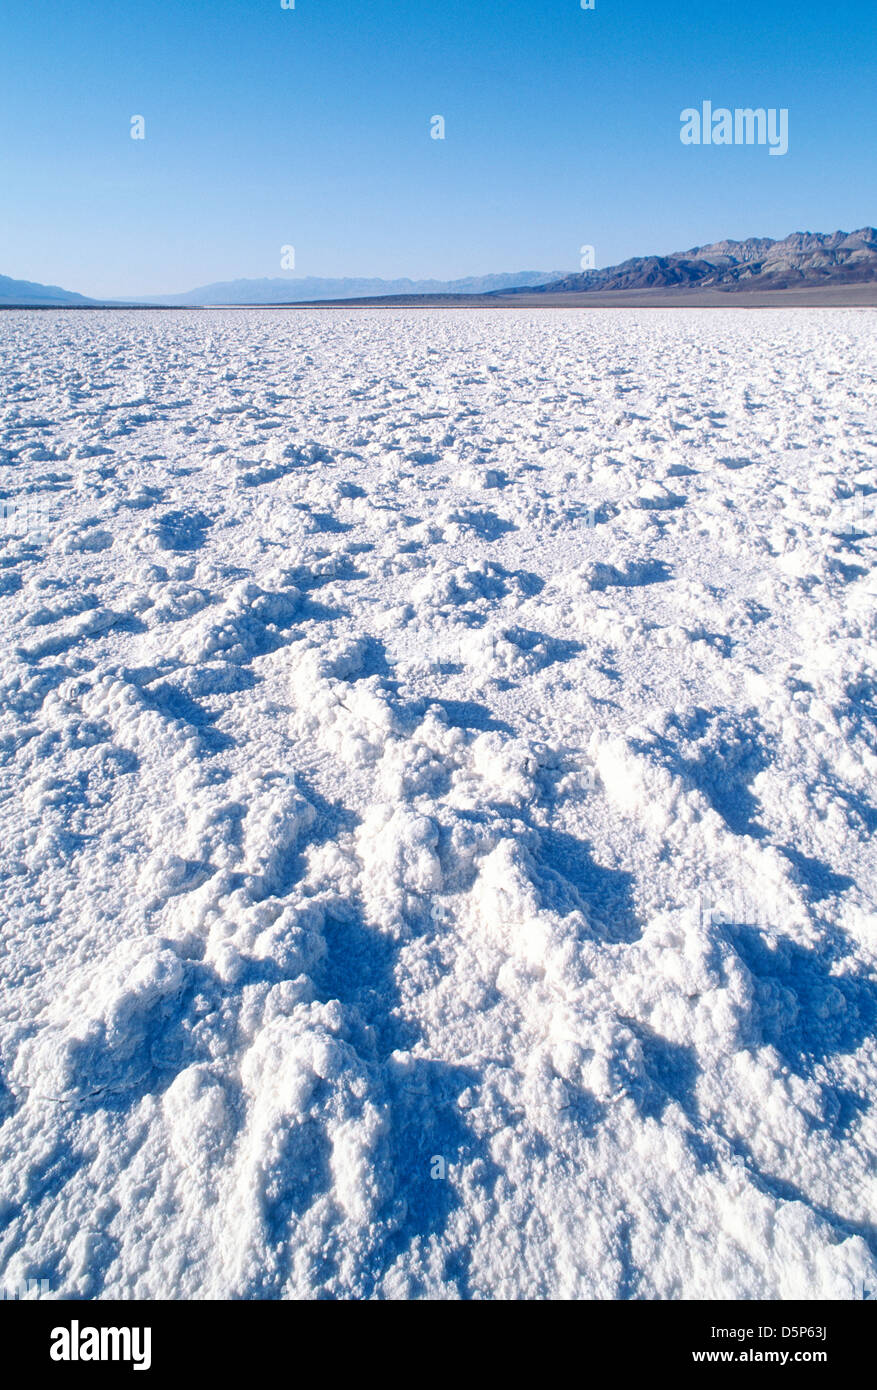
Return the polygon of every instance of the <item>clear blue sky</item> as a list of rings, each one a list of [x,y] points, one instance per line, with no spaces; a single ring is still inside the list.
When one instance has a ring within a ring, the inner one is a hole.
[[[508,270],[577,268],[580,244],[594,244],[598,266],[650,251],[667,252],[720,238],[856,227],[877,222],[874,101],[877,90],[876,0],[767,0],[720,4],[698,0],[597,0],[594,11],[581,10],[579,0],[297,0],[292,11],[271,0],[4,0],[0,25],[0,272],[107,297],[179,291],[220,279],[280,274],[280,247],[295,245],[297,275],[458,276]],[[715,105],[789,108],[790,153],[772,158],[764,147],[683,147],[679,112],[708,98]],[[446,140],[431,140],[428,121],[436,113],[446,117]],[[145,116],[146,140],[130,139],[131,116]]]

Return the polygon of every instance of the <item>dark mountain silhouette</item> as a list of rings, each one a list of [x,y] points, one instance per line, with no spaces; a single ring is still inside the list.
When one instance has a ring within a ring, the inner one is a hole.
[[[570,275],[526,293],[590,292],[665,287],[734,290],[783,289],[849,283],[877,282],[877,231],[872,226],[850,233],[794,233],[781,240],[754,237],[740,242],[726,240],[669,255],[637,257],[611,267]]]

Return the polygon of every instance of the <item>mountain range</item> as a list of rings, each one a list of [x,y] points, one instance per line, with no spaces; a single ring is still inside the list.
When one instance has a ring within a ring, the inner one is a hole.
[[[525,294],[558,296],[624,290],[716,290],[729,293],[740,290],[770,290],[877,283],[877,230],[871,226],[849,233],[794,233],[781,240],[754,237],[743,241],[725,240],[664,256],[635,257],[617,265],[581,273],[522,272],[469,277],[453,281],[419,280],[293,278],[243,279],[211,284],[184,293],[121,301],[95,300],[60,288],[0,276],[0,305],[79,307],[128,304],[170,306],[262,305],[403,298],[408,302],[424,296],[462,301],[475,296],[481,300]]]
[[[477,294],[502,293],[514,288],[535,288],[562,277],[564,272],[523,271],[516,273],[494,274],[463,278],[455,281],[364,278],[327,279],[314,277],[298,278],[241,279],[210,284],[181,294],[166,296],[151,296],[140,302],[186,306],[205,305],[298,303],[339,299],[345,300],[393,295]]]
[[[469,277],[452,281],[366,278],[294,278],[240,279],[209,284],[183,293],[145,296],[123,301],[96,300],[53,286],[47,286],[0,276],[0,305],[93,306],[121,303],[154,306],[178,306],[265,305],[392,296],[447,295],[481,295],[506,292],[515,288],[535,288],[562,277],[563,272],[522,271]]]
[[[0,305],[47,306],[93,306],[96,302],[73,292],[65,290],[57,286],[49,286],[34,282],[14,279],[0,274]]]
[[[538,289],[553,293],[640,289],[666,287],[735,290],[784,289],[831,284],[877,282],[877,229],[866,227],[851,233],[794,233],[781,240],[754,238],[739,242],[726,240],[669,255],[633,258],[613,267],[569,275]]]

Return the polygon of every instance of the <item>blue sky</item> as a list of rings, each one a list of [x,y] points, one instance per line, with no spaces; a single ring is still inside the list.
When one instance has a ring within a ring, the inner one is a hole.
[[[291,11],[270,0],[5,0],[0,26],[0,272],[108,297],[179,291],[220,279],[281,274],[280,247],[295,246],[295,275],[458,276],[508,270],[577,268],[582,243],[594,245],[598,266],[650,251],[669,252],[719,238],[857,227],[876,222],[874,97],[877,62],[875,0],[708,3],[704,0],[597,0],[593,12],[570,0],[300,0]],[[789,108],[790,150],[773,158],[764,147],[686,147],[679,142],[680,112],[706,99],[715,105]],[[445,141],[430,139],[430,118],[439,113],[446,121]],[[130,139],[131,116],[145,117],[146,139]]]

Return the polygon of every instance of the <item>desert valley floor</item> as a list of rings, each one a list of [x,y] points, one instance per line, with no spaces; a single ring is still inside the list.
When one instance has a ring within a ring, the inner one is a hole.
[[[877,915],[877,538],[877,311],[858,310],[4,312],[0,323],[0,1284],[44,1281],[53,1296],[80,1298],[861,1298],[877,1288]]]

